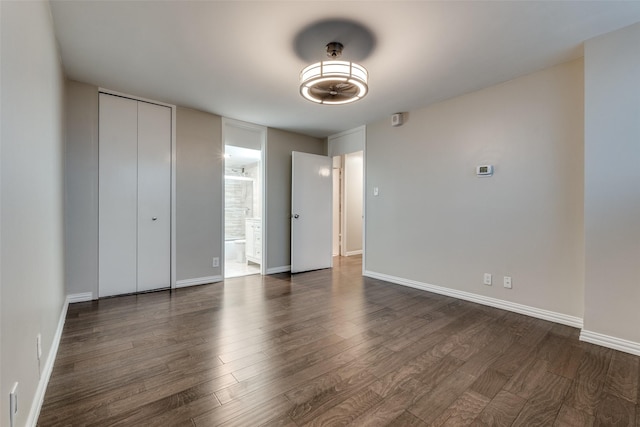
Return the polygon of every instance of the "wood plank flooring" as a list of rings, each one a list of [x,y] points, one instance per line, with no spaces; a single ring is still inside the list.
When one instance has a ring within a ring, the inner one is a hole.
[[[335,258],[335,268],[295,275],[249,276],[209,285],[74,304],[70,306],[58,354],[39,419],[38,426],[317,426],[350,424],[360,426],[640,426],[640,358],[578,341],[579,330],[439,295],[361,277],[361,258]]]

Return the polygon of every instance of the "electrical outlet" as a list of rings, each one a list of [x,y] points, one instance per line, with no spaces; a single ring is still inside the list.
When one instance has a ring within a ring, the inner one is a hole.
[[[483,284],[491,286],[492,284],[492,275],[489,273],[485,273],[484,275],[484,279]]]
[[[10,423],[10,427],[13,427],[17,415],[18,407],[18,394],[17,390],[18,386],[18,382],[16,382],[10,392],[10,403],[9,407]]]
[[[511,289],[512,287],[512,278],[509,276],[504,276],[504,281],[503,283],[505,288]]]
[[[213,257],[212,262],[212,267],[219,267],[220,265],[219,257]]]
[[[41,334],[37,334],[36,340],[37,352],[37,358],[39,361],[42,357],[42,351]]]

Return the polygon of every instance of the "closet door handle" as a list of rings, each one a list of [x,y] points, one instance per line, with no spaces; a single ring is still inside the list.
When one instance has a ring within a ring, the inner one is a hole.
[[[152,217],[152,220],[155,221],[159,218],[156,217]]]

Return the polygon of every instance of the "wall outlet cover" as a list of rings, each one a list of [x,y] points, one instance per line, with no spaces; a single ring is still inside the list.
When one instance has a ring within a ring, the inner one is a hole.
[[[504,276],[504,280],[503,283],[505,288],[511,289],[512,287],[512,278],[509,276]]]
[[[484,275],[484,279],[483,283],[486,285],[492,285],[492,275],[489,273],[485,273]]]

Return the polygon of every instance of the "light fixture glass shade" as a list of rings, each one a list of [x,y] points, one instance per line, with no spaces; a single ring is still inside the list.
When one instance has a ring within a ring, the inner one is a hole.
[[[368,91],[368,72],[364,67],[356,63],[345,61],[330,60],[316,63],[309,66],[303,69],[300,75],[300,92],[303,97],[315,103],[331,105],[344,104],[354,102],[364,97]]]

